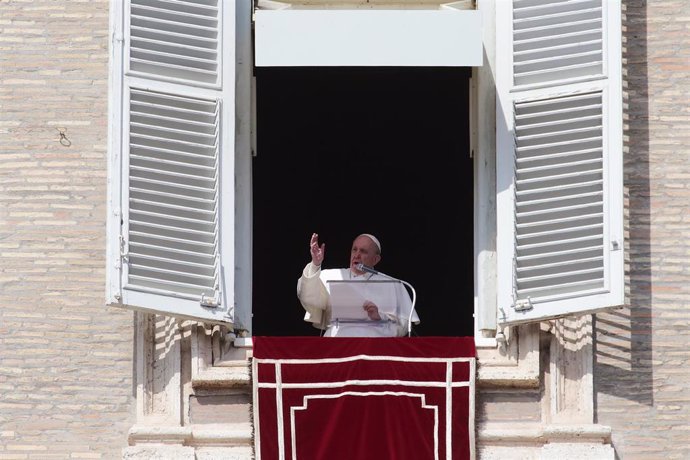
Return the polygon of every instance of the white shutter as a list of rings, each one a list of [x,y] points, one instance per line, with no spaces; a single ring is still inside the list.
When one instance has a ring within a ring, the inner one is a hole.
[[[514,0],[513,5],[512,31],[513,71],[515,85],[541,84],[603,75],[603,9],[602,0],[577,0],[567,1],[529,0]],[[507,8],[507,4],[501,4],[498,8]]]
[[[138,289],[175,292],[194,301],[204,296],[216,298],[219,289],[218,218],[218,202],[219,102],[132,89],[129,100],[129,216],[128,223],[127,284]]]
[[[235,62],[235,3],[217,0],[133,0],[115,3],[111,10],[114,38],[111,66],[111,142],[108,304],[207,321],[234,323],[234,246]]]
[[[498,296],[499,322],[504,325],[595,311],[623,304],[622,178],[622,116],[620,62],[620,5],[618,1],[587,0],[559,1],[514,0],[511,7],[508,3],[499,5],[497,12],[497,219]]]
[[[126,25],[129,31],[129,74],[151,76],[161,80],[186,82],[196,84],[218,86],[220,73],[220,31],[219,0],[184,1],[172,0],[130,0],[129,21]]]

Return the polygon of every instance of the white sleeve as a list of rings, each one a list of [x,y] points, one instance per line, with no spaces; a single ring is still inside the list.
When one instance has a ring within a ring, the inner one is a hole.
[[[317,324],[321,324],[323,319],[323,312],[327,309],[329,298],[328,293],[323,283],[320,278],[321,270],[319,266],[315,266],[310,262],[305,267],[302,274],[297,283],[297,295],[302,305],[306,312],[304,320],[310,322]]]

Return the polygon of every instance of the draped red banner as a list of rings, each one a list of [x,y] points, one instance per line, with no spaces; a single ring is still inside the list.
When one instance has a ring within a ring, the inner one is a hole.
[[[474,402],[475,348],[473,339],[467,337],[381,338],[254,337],[253,356],[254,424],[256,460],[367,459],[425,460],[461,460],[474,458]]]

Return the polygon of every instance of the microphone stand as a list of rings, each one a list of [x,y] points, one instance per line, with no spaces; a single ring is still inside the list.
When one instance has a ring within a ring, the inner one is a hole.
[[[399,279],[378,271],[361,263],[357,264],[357,269],[364,272],[370,273],[376,275],[380,275],[392,280],[397,281],[401,283],[410,289],[412,293],[412,303],[409,315],[408,316],[407,328],[408,332],[408,337],[411,337],[411,319],[414,312],[416,301],[416,292],[413,286],[409,283],[403,280]]]

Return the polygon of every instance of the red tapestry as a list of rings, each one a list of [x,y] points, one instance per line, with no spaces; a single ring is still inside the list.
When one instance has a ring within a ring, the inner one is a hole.
[[[366,459],[425,460],[461,460],[474,458],[474,400],[475,350],[473,339],[465,337],[389,338],[254,337],[253,355],[254,421],[256,456],[257,460]]]

